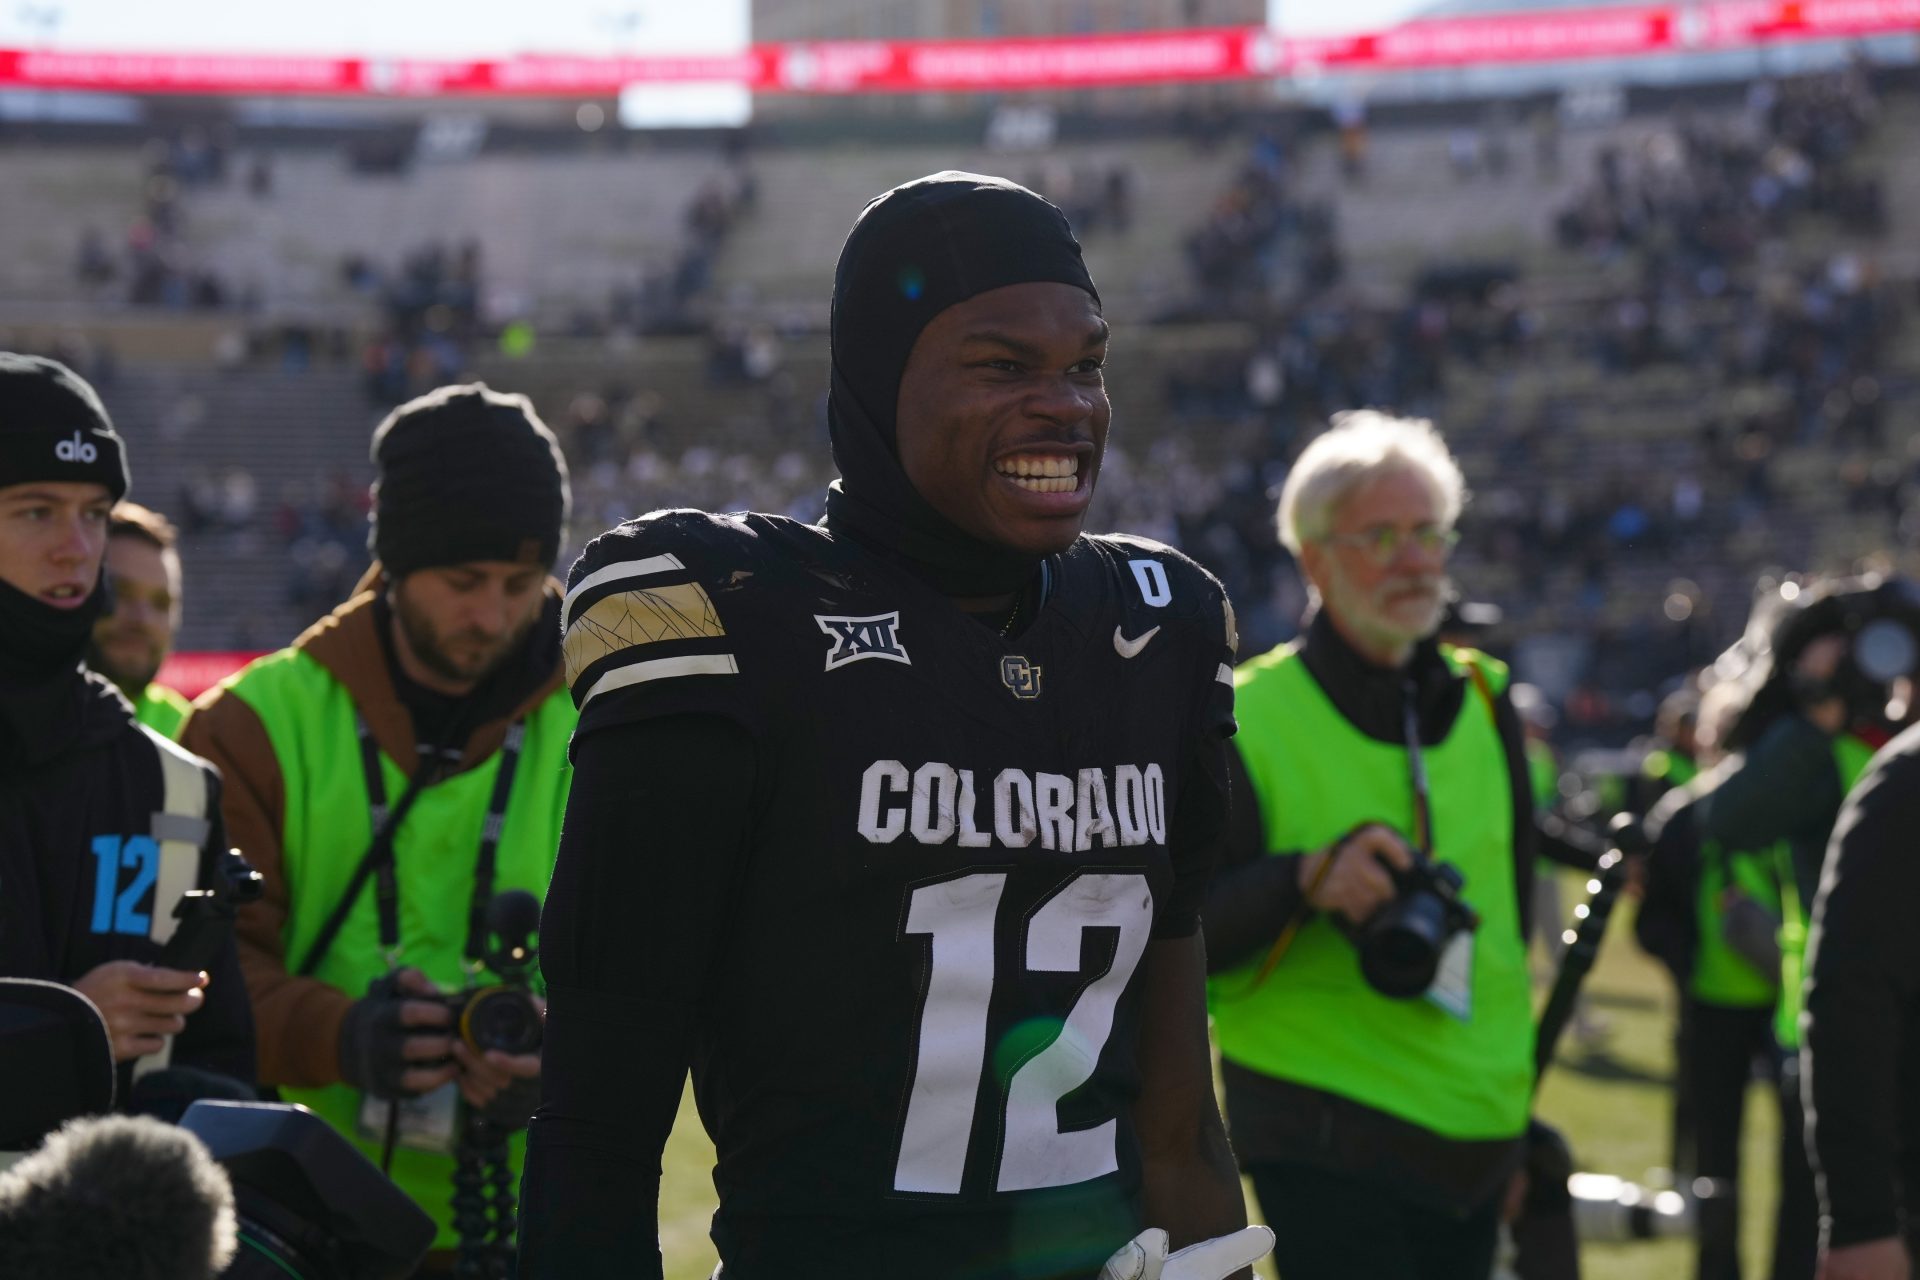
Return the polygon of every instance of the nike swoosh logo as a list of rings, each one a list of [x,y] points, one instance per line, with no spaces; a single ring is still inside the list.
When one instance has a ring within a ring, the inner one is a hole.
[[[1137,656],[1162,628],[1156,626],[1136,638],[1130,640],[1125,637],[1121,627],[1116,626],[1113,638],[1114,648],[1121,657],[1129,659]]]

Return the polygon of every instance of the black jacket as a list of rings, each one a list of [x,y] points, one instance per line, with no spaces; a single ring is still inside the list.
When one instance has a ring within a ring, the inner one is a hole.
[[[137,724],[125,699],[103,679],[75,668],[59,720],[38,734],[6,715],[14,734],[0,762],[0,975],[69,982],[114,959],[155,963],[162,947],[152,936],[156,919],[169,920],[180,890],[208,885],[226,848],[218,804],[219,777],[211,766]],[[210,969],[205,1001],[172,1045],[170,1062],[251,1082],[255,1074],[252,1017],[231,940]],[[163,753],[188,764],[204,791],[205,822],[197,826],[167,812]],[[171,839],[196,846],[199,861],[191,882],[166,886],[159,841]],[[119,1067],[119,1097],[124,1101],[135,1064]]]
[[[1752,744],[1711,790],[1711,798],[1695,817],[1701,838],[1715,840],[1729,850],[1766,850],[1782,839],[1789,843],[1800,902],[1810,903],[1816,890],[1825,853],[1846,789],[1834,757],[1834,739],[1798,712],[1781,715]]]
[[[1459,1213],[1477,1207],[1518,1163],[1519,1142],[1457,1142],[1342,1097],[1252,1072],[1228,1062],[1222,1066],[1232,1141],[1243,1165],[1274,1161],[1307,1163],[1370,1179],[1406,1197]],[[1297,868],[1305,850],[1268,851],[1262,817],[1238,751],[1230,753],[1233,806],[1228,838],[1202,912],[1210,969],[1233,967],[1270,945],[1302,904]],[[1368,663],[1342,638],[1323,611],[1309,624],[1300,659],[1340,713],[1363,735],[1395,746],[1404,744],[1403,708],[1405,680],[1413,679],[1421,744],[1431,747],[1444,741],[1473,691],[1471,681],[1456,675],[1431,641],[1418,647],[1406,667],[1393,672]],[[1536,832],[1522,728],[1505,693],[1494,699],[1495,720],[1505,748],[1514,814],[1514,878],[1525,938],[1536,850]]]
[[[1818,1176],[1823,1215],[1834,1246],[1854,1244],[1906,1232],[1910,1241],[1920,1236],[1920,931],[1914,924],[1915,905],[1920,902],[1920,726],[1906,730],[1882,751],[1840,811],[1813,911],[1808,953],[1802,1058],[1809,1152]]]

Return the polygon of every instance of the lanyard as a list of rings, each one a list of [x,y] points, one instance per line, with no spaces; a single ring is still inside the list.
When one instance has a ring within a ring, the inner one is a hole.
[[[1430,857],[1433,849],[1430,789],[1420,738],[1417,704],[1417,686],[1411,678],[1403,683],[1403,722],[1414,814],[1414,842],[1417,852],[1423,857]]]
[[[384,843],[384,850],[373,868],[381,947],[390,964],[397,963],[399,954],[399,895],[395,863],[396,829],[419,786],[410,788],[398,814],[389,815],[379,749],[363,717],[356,722],[376,844]],[[478,964],[484,955],[487,931],[486,916],[493,894],[497,850],[503,829],[505,814],[525,734],[524,718],[511,724],[501,748],[500,761],[484,822],[476,858],[473,895],[469,911],[465,956],[470,965]]]

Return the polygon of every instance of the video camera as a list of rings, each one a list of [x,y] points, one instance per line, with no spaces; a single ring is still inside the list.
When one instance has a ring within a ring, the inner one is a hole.
[[[1712,665],[1715,677],[1738,681],[1750,691],[1727,744],[1736,749],[1751,745],[1780,714],[1834,697],[1842,698],[1850,720],[1896,728],[1888,709],[1894,681],[1920,674],[1920,585],[1904,578],[1869,575],[1804,584],[1793,579],[1761,581],[1745,634]],[[1831,676],[1814,680],[1796,671],[1799,658],[1813,642],[1831,634],[1846,637],[1846,650]]]
[[[410,1275],[431,1244],[435,1232],[431,1218],[325,1122],[303,1107],[273,1104],[200,1101],[188,1108],[179,1126],[202,1140],[232,1181],[240,1246],[222,1280],[282,1280],[290,1274],[308,1280],[399,1280]]]
[[[1432,987],[1444,951],[1456,934],[1478,928],[1479,914],[1463,900],[1464,878],[1454,866],[1415,854],[1413,865],[1405,871],[1387,867],[1396,889],[1395,897],[1350,932],[1358,951],[1362,975],[1380,994],[1397,999],[1415,998]]]

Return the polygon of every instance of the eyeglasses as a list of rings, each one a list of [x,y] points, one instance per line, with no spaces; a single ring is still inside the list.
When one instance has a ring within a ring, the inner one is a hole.
[[[1377,565],[1385,566],[1393,562],[1404,545],[1410,544],[1425,555],[1445,557],[1457,545],[1460,536],[1458,531],[1433,525],[1422,525],[1410,530],[1404,530],[1392,525],[1377,525],[1358,532],[1326,535],[1321,541],[1333,545],[1358,549]]]

